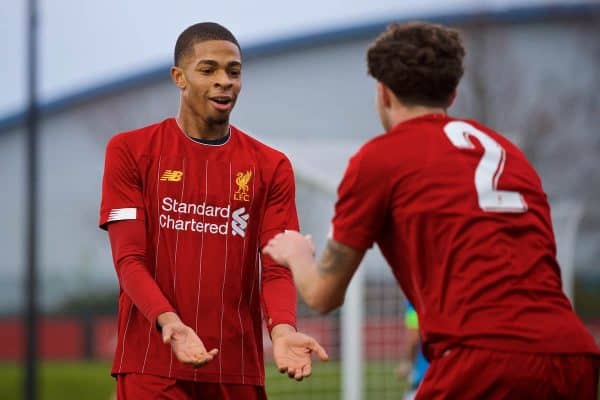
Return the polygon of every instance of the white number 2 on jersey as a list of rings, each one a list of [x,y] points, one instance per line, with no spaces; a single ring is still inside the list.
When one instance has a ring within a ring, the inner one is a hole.
[[[489,136],[468,123],[461,121],[453,121],[444,126],[444,131],[454,146],[462,149],[475,147],[471,141],[471,136],[477,138],[484,150],[483,156],[475,170],[475,186],[477,193],[479,206],[482,210],[490,212],[511,212],[518,213],[527,211],[527,204],[519,192],[513,191],[497,190],[497,182],[504,169],[505,157],[505,152],[504,148]]]

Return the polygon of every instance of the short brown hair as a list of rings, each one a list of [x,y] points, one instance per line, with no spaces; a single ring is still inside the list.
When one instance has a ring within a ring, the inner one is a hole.
[[[439,25],[422,22],[414,22],[405,24],[391,24],[373,43],[367,51],[368,73],[378,81],[389,87],[400,101],[408,105],[421,105],[447,108],[450,104],[451,97],[457,86],[464,72],[463,63],[465,52],[459,33],[455,30]]]

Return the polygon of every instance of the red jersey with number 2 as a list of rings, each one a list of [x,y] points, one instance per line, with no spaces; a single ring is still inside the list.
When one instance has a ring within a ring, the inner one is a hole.
[[[596,344],[574,312],[563,292],[548,202],[539,177],[520,150],[500,134],[474,121],[456,119],[441,115],[428,115],[404,122],[365,144],[352,158],[339,188],[333,223],[333,237],[336,241],[358,249],[367,249],[377,242],[402,288],[417,310],[426,354],[430,359],[438,356],[451,346],[460,344],[508,351],[564,353],[599,353]]]

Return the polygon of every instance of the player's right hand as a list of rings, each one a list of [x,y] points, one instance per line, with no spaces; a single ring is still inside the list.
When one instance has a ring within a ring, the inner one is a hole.
[[[213,360],[218,352],[217,348],[207,351],[203,343],[194,330],[184,324],[179,320],[166,322],[162,327],[163,343],[170,344],[173,352],[179,361],[187,365],[197,368]]]
[[[279,233],[272,238],[263,249],[262,252],[268,255],[279,264],[283,266],[289,267],[293,264],[305,265],[314,261],[315,253],[315,248],[310,235],[303,235],[299,232],[291,230],[287,230],[283,233]]]

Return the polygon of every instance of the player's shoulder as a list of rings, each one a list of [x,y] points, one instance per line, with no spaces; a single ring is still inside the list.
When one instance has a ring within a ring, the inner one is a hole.
[[[504,133],[494,129],[476,120],[472,119],[457,119],[457,120],[468,124],[474,127],[478,130],[484,133],[495,141],[502,146],[504,150],[516,153],[524,157],[520,149],[516,144],[512,142],[510,138]]]
[[[415,118],[415,119],[402,122],[391,128],[387,131],[376,135],[364,143],[358,152],[381,154],[379,155],[391,154],[396,155],[403,152],[411,152],[413,147],[418,147],[427,133],[434,131],[439,131],[443,129],[443,122],[430,118]]]
[[[164,126],[168,123],[168,119],[145,126],[130,130],[120,132],[111,137],[107,144],[107,148],[118,147],[134,147],[151,140],[153,136],[164,128]]]
[[[287,155],[281,151],[276,149],[260,140],[253,134],[236,126],[231,125],[232,129],[237,136],[241,144],[257,154],[258,158],[276,163],[285,162],[289,162]]]
[[[352,158],[355,162],[374,164],[378,164],[387,163],[389,157],[396,158],[398,151],[404,147],[397,143],[398,139],[389,132],[380,133],[364,142],[354,154]]]
[[[466,118],[453,118],[452,121],[466,124],[470,125],[483,132],[490,136],[499,137],[504,137],[504,135],[490,127],[474,119]]]
[[[357,150],[354,155],[357,156],[375,152],[389,145],[390,137],[389,132],[380,132],[365,141]]]
[[[399,163],[410,164],[427,157],[432,149],[441,147],[443,141],[447,141],[442,133],[446,124],[455,119],[445,116],[427,115],[402,122],[394,126],[386,132],[378,134],[365,142],[357,152],[354,158],[380,166],[387,165],[397,168]]]

